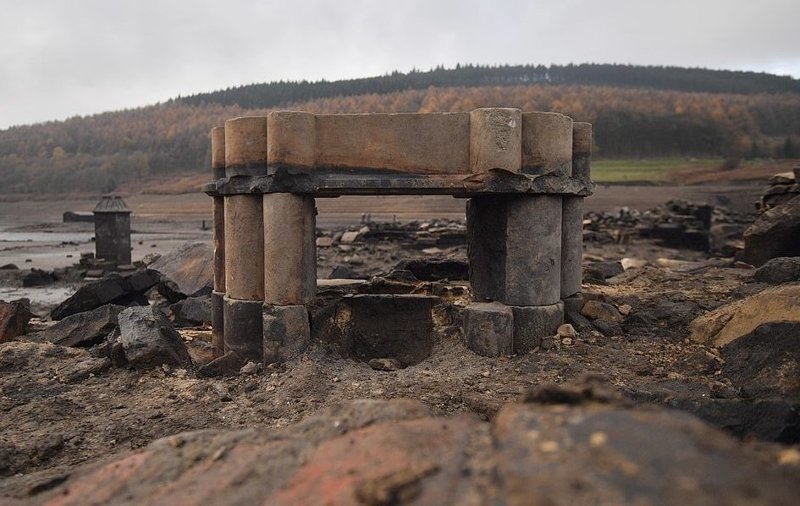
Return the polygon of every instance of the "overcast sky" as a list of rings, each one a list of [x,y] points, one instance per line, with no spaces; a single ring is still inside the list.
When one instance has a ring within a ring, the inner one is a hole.
[[[394,70],[426,69],[441,64],[450,67],[458,63],[503,64],[588,62],[694,66],[763,71],[800,77],[800,0],[315,0],[176,0],[0,0],[0,128],[155,103],[177,96],[243,84],[284,79],[332,79],[378,75]]]

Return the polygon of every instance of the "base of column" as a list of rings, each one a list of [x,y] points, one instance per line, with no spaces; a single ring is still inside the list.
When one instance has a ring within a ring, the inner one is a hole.
[[[217,357],[221,356],[224,352],[224,303],[223,299],[225,294],[221,292],[213,291],[211,295],[211,308],[212,330],[212,345],[214,348],[214,356]]]
[[[284,362],[296,357],[305,350],[310,340],[310,327],[308,310],[302,305],[294,305],[282,306],[263,304],[263,360],[265,365]]]
[[[571,296],[564,298],[562,301],[564,305],[564,310],[565,314],[574,313],[580,313],[583,306],[584,301],[581,293],[578,293]]]
[[[564,322],[564,305],[560,300],[558,303],[544,306],[511,306],[513,315],[514,327],[513,349],[515,354],[524,354],[541,345],[543,338],[557,334],[558,327]]]
[[[527,353],[541,344],[543,338],[555,335],[564,318],[564,304],[560,302],[544,306],[511,306],[496,302],[488,303],[473,303],[464,308],[462,327],[466,347],[480,355],[492,357]]]
[[[262,358],[263,326],[262,321],[263,301],[251,301],[231,299],[224,296],[223,312],[224,344],[225,353],[234,352],[246,361],[251,360],[259,363]]]

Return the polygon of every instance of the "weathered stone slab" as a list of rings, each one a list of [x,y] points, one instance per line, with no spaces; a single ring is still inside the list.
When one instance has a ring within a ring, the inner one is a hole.
[[[515,354],[524,354],[541,345],[543,338],[556,335],[559,327],[564,322],[564,305],[560,300],[558,303],[546,306],[511,306],[513,317],[513,350]]]
[[[474,173],[485,172],[491,169],[501,169],[511,172],[519,172],[521,160],[522,114],[519,109],[503,108],[484,108],[474,110],[469,113],[469,164],[470,172]]]
[[[282,306],[265,304],[263,316],[263,359],[265,364],[276,363],[281,363],[296,357],[307,347],[310,339],[310,327],[308,310],[302,305],[296,305]]]
[[[118,327],[118,314],[126,308],[122,306],[108,304],[92,310],[71,315],[63,319],[41,332],[38,336],[43,340],[60,346],[79,347],[91,347],[99,343]]]
[[[473,303],[465,307],[463,313],[463,333],[467,348],[480,355],[491,357],[507,356],[513,354],[514,322],[514,314],[511,307],[495,302],[493,303]]]
[[[477,300],[494,300],[505,304],[522,306],[555,304],[561,297],[561,233],[562,209],[561,196],[505,196],[501,197],[482,197],[470,199],[467,206],[467,226],[470,279],[474,295]]]
[[[434,114],[344,114],[316,116],[316,166],[346,169],[385,169],[402,172],[426,174],[466,173],[469,166],[470,136],[469,113],[438,113]]]
[[[149,269],[143,271],[139,271],[124,277],[116,274],[111,274],[100,280],[82,286],[74,294],[64,301],[51,312],[51,318],[58,320],[74,314],[92,310],[106,304],[113,304],[125,306],[130,305],[148,305],[148,300],[143,294],[158,283],[160,276],[156,271]]]
[[[214,253],[211,247],[206,242],[189,242],[163,255],[148,267],[161,274],[161,284],[158,288],[160,293],[172,302],[194,295],[206,290],[212,286],[215,266],[213,259]]]

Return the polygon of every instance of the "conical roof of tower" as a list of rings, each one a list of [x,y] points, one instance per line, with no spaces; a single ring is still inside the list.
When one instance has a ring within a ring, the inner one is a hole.
[[[104,195],[93,210],[94,213],[131,213],[132,211],[127,205],[121,197],[114,195]]]

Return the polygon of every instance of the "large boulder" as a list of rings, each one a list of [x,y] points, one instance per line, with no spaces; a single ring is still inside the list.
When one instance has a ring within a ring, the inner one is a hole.
[[[796,196],[787,202],[777,206],[761,214],[756,220],[744,233],[744,260],[756,266],[760,266],[772,258],[791,256],[800,256],[800,196]]]
[[[135,305],[145,305],[149,303],[144,293],[159,282],[159,274],[155,271],[149,269],[135,272],[126,276],[121,276],[117,274],[111,274],[97,281],[89,283],[81,287],[71,296],[54,309],[51,313],[51,319],[60,320],[68,316],[83,312],[92,310],[107,304],[112,304],[124,306]]]
[[[749,297],[720,307],[696,318],[690,325],[691,339],[696,342],[722,346],[750,333],[764,323],[785,321],[794,322],[800,322],[800,283],[781,285],[769,288]]]
[[[125,307],[116,305],[108,304],[95,309],[71,315],[59,321],[39,334],[40,339],[60,346],[81,347],[90,347],[98,344],[111,334],[118,326],[118,315]]]
[[[748,397],[765,398],[785,398],[800,399],[800,323],[796,322],[763,323],[752,332],[737,339],[722,349],[722,358],[724,359],[723,374],[742,390]]]
[[[754,279],[760,282],[772,284],[778,284],[796,281],[800,281],[800,256],[796,257],[780,257],[774,258],[768,261],[756,270],[754,274]]]
[[[171,436],[154,442],[143,449],[84,466],[64,475],[64,481],[29,498],[38,503],[87,504],[105,503],[222,504],[646,504],[793,504],[800,493],[800,469],[777,463],[787,458],[776,448],[752,449],[683,412],[657,409],[637,410],[557,395],[548,397],[544,405],[512,404],[505,406],[491,424],[463,414],[447,417],[433,417],[416,401],[350,401],[286,428],[277,430],[199,431]]]
[[[118,317],[119,327],[119,341],[122,346],[125,358],[129,364],[139,369],[146,369],[164,365],[169,365],[184,368],[192,367],[192,361],[188,351],[181,337],[172,327],[166,316],[157,308],[150,306],[144,307],[130,307],[121,312]]]
[[[158,291],[171,302],[176,302],[190,296],[201,295],[205,292],[210,292],[213,282],[213,249],[209,244],[202,242],[187,243],[163,256],[148,266],[161,274],[162,281],[158,286]]]
[[[25,334],[29,320],[34,316],[30,311],[30,301],[27,299],[20,299],[10,302],[0,301],[0,343],[9,341],[21,335]]]

